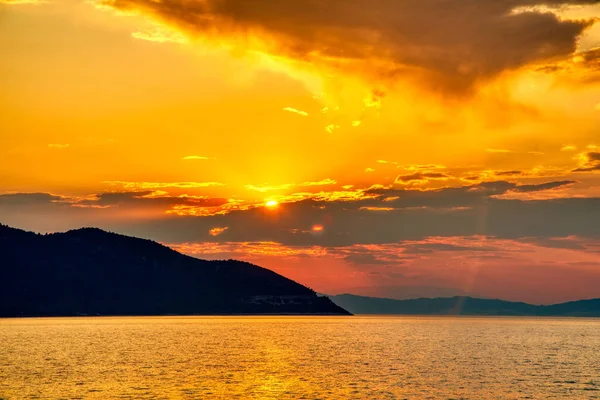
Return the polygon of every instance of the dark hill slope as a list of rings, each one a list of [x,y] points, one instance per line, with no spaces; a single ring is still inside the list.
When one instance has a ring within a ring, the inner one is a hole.
[[[313,291],[272,271],[242,261],[205,261],[184,255],[155,242],[106,232],[96,228],[85,228],[61,233],[42,235],[0,225],[0,316],[143,315],[256,314],[334,314],[347,315],[347,312],[326,298],[317,297]]]

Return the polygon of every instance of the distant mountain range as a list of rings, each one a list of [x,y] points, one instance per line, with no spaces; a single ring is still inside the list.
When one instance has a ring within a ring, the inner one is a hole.
[[[600,299],[582,300],[546,306],[540,306],[519,302],[512,302],[500,300],[486,299],[458,296],[447,298],[425,298],[405,300],[399,300],[360,296],[349,294],[343,294],[329,297],[336,304],[354,314],[440,315],[482,315],[505,316],[567,316],[600,317]]]
[[[42,235],[0,225],[0,317],[36,316],[119,315],[202,315],[265,314],[350,315],[347,311],[308,288],[267,269],[242,261],[206,261],[184,255],[153,241],[119,235],[92,228],[86,228],[60,233]]]

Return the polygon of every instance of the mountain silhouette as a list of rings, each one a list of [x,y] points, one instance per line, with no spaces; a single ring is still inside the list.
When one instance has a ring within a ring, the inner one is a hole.
[[[494,299],[485,299],[462,296],[458,296],[447,298],[425,298],[402,300],[360,296],[349,294],[343,294],[329,297],[333,302],[354,314],[387,314],[410,315],[485,315],[508,316],[567,316],[600,317],[600,299],[582,300],[546,306],[533,305],[521,302],[513,302]]]
[[[62,233],[38,234],[0,225],[0,317],[35,316],[120,315],[218,315],[241,314],[307,314],[350,315],[347,311],[331,302],[327,297],[318,297],[314,291],[272,271],[246,262],[232,260],[208,261],[186,256],[156,242],[107,232],[94,228],[83,228]]]

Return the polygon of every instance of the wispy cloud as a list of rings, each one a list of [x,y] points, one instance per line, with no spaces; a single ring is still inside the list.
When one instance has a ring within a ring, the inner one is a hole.
[[[422,172],[430,170],[435,170],[444,169],[448,168],[444,165],[438,164],[411,164],[407,165],[400,165],[399,168],[410,171],[420,171]]]
[[[383,212],[387,211],[391,211],[395,210],[395,208],[389,207],[368,206],[363,206],[365,207],[360,207],[359,210],[366,211],[379,211]]]
[[[25,5],[29,4],[31,5],[48,3],[48,1],[42,0],[0,0],[0,4],[17,5]]]
[[[257,191],[263,193],[271,191],[276,191],[288,189],[296,185],[294,184],[282,184],[280,185],[273,185],[271,186],[267,185],[263,186],[251,185],[246,185],[245,188],[249,190]]]
[[[336,130],[340,128],[340,126],[335,124],[330,124],[326,126],[325,129],[328,133],[332,133]]]
[[[224,184],[219,182],[143,182],[121,181],[104,181],[103,183],[122,187],[126,189],[135,190],[153,189],[170,188],[178,188],[182,189],[193,188],[200,188],[207,187],[224,186]]]
[[[134,38],[153,42],[162,43],[172,42],[175,43],[185,43],[189,40],[183,35],[177,32],[160,28],[156,28],[152,30],[137,31],[131,34]]]
[[[55,143],[51,144],[48,144],[48,148],[57,149],[64,149],[70,147],[70,144],[60,144]]]
[[[312,182],[305,182],[300,185],[301,186],[306,186],[304,187],[311,186],[318,186],[333,185],[337,183],[337,181],[332,179],[327,178],[320,181]]]
[[[184,160],[213,160],[217,158],[213,157],[209,157],[203,156],[191,155],[189,156],[185,156],[181,159]]]
[[[486,148],[485,151],[491,153],[510,153],[513,151],[505,149],[490,148]]]
[[[291,107],[286,107],[282,109],[285,111],[286,111],[300,115],[305,117],[308,116],[308,113],[304,111]]]
[[[578,148],[576,146],[570,145],[564,145],[560,150],[564,152],[574,151]]]

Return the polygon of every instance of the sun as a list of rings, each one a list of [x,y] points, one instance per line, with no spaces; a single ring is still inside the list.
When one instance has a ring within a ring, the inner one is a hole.
[[[272,209],[276,208],[279,204],[277,201],[273,200],[270,200],[265,203],[265,205],[266,207]]]
[[[311,229],[313,232],[318,233],[323,232],[324,228],[323,225],[317,224],[315,225],[313,225]]]

